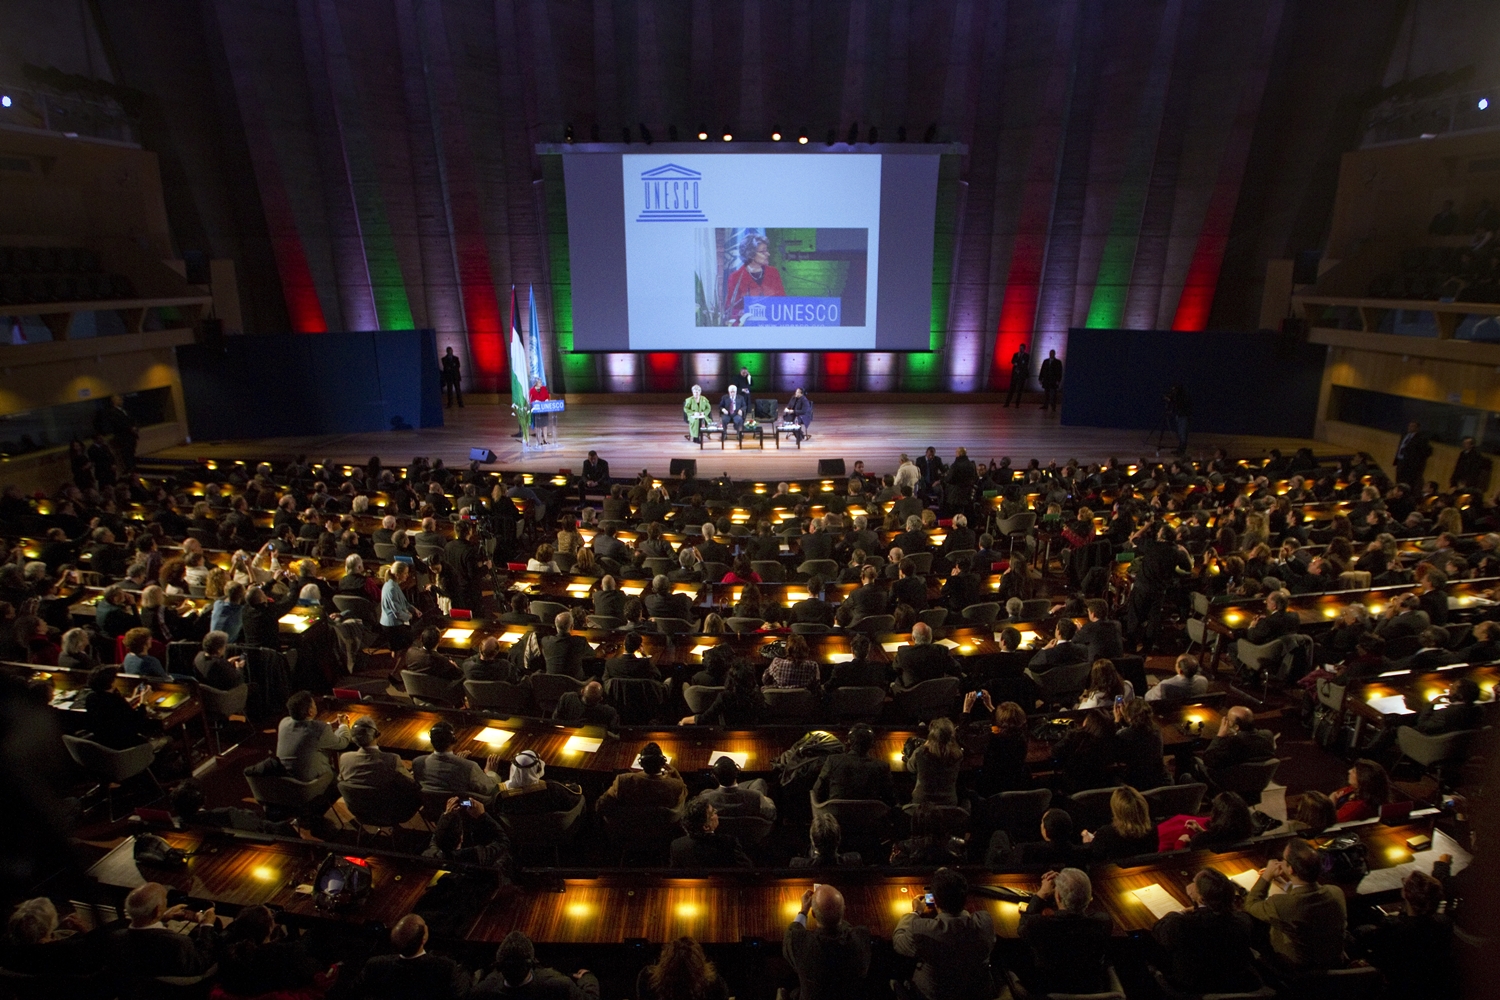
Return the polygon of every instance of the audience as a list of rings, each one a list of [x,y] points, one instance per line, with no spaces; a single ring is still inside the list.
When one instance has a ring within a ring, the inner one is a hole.
[[[1306,840],[1294,839],[1287,843],[1281,858],[1271,858],[1262,870],[1245,903],[1245,913],[1268,926],[1273,959],[1291,973],[1337,968],[1342,959],[1346,918],[1346,904],[1343,891],[1336,887],[1320,885],[1322,858]],[[1273,882],[1284,889],[1274,896],[1269,892]]]
[[[1106,984],[1106,953],[1111,934],[1111,921],[1106,913],[1087,913],[1092,897],[1092,885],[1088,875],[1080,869],[1069,867],[1047,873],[1021,913],[1018,936],[1030,947],[1031,968],[1021,977],[1029,992],[1039,996],[1054,992],[1082,994],[1101,992]]]

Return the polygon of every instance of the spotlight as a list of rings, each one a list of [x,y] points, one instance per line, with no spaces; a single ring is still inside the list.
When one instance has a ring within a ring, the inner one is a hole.
[[[809,138],[805,129],[804,129],[799,132],[797,139],[797,142],[802,145],[808,144]]]
[[[598,143],[601,141],[601,134],[599,125],[596,123],[591,126],[590,132],[591,142]]]
[[[906,126],[903,124],[898,126],[897,131],[897,141],[903,143],[907,141],[907,131]]]
[[[697,136],[700,141],[706,141],[708,138],[706,127],[700,126]]]
[[[668,136],[670,142],[678,142],[678,130],[675,124],[669,124],[668,129]]]
[[[726,125],[724,128],[722,135],[722,141],[727,142],[732,141],[733,137],[730,127]]]
[[[565,135],[564,139],[567,144],[573,144],[575,140],[574,129],[573,125],[570,123],[565,126]]]
[[[871,144],[874,144],[878,142],[878,128],[871,126],[868,131],[867,142]]]
[[[639,129],[642,139],[648,146],[653,143],[654,138],[650,130],[644,123],[639,123]]]
[[[624,144],[630,144],[632,141],[632,131],[627,125],[622,128],[622,140]]]
[[[0,95],[0,107],[8,108],[12,106],[12,98],[8,95]]]
[[[771,136],[772,141],[780,142],[782,138],[782,134],[779,128],[772,131]]]
[[[1489,102],[1487,98],[1480,98],[1477,104],[1478,109],[1482,111],[1487,109],[1489,106]],[[5,106],[9,106],[9,98],[4,99]]]
[[[937,127],[936,123],[931,123],[927,128],[924,134],[923,142],[929,144],[935,141],[937,134]]]
[[[825,141],[826,146],[833,146],[837,140],[837,134],[836,129],[831,127],[827,131]]]

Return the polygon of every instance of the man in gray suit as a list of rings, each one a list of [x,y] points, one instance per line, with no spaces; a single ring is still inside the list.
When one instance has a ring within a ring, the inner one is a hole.
[[[705,790],[698,797],[711,803],[719,814],[727,816],[759,816],[768,820],[774,820],[777,812],[775,802],[766,795],[766,785],[763,779],[755,779],[742,785],[739,782],[740,768],[734,760],[726,756],[721,756],[713,764],[712,768],[718,787]]]

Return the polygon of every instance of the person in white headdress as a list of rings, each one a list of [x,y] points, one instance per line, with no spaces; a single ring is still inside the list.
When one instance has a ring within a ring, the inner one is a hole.
[[[545,779],[545,763],[537,753],[529,749],[520,751],[510,762],[508,774],[495,801],[495,807],[501,814],[509,816],[571,811],[583,801],[581,788]]]

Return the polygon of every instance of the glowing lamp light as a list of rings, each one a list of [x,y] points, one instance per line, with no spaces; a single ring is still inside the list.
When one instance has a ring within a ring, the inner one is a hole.
[[[700,131],[697,136],[700,141],[706,141],[708,138],[708,133],[705,131]]]
[[[259,881],[266,882],[273,882],[278,880],[279,874],[272,868],[265,866],[257,866],[251,870],[252,877]]]
[[[703,911],[701,906],[696,903],[690,902],[681,902],[676,905],[674,912],[678,919],[685,920],[694,920],[700,917]]]
[[[1428,689],[1425,693],[1426,700],[1433,703],[1443,692],[1438,689]]]
[[[727,142],[732,141],[733,137],[730,132],[726,131],[722,136],[722,141]]]
[[[911,911],[911,903],[909,898],[899,897],[892,898],[890,905],[891,913],[898,918],[903,916]]]
[[[1331,619],[1338,617],[1339,613],[1339,609],[1335,607],[1328,607],[1324,609],[1324,617]]]
[[[899,765],[904,763],[902,752],[898,751],[895,751],[890,754],[890,759],[893,764]]]
[[[782,908],[784,916],[788,919],[794,919],[800,911],[800,900],[794,899],[785,901]]]
[[[1230,625],[1236,625],[1243,620],[1243,615],[1235,612],[1228,612],[1224,618],[1225,622]]]
[[[771,137],[772,141],[781,141],[782,135],[779,131],[771,132]]]
[[[602,738],[588,737],[574,735],[569,738],[564,745],[564,752],[573,753],[596,753],[602,744]]]
[[[11,97],[8,95],[0,95],[0,107],[8,108],[12,106],[13,102]],[[805,138],[801,141],[806,142]]]
[[[1480,98],[1477,103],[1478,110],[1485,111],[1489,106],[1489,102],[1487,98]],[[10,106],[9,97],[3,99],[4,106]]]
[[[494,747],[502,746],[514,736],[512,732],[492,727],[486,727],[475,737],[475,741]]]
[[[582,902],[575,902],[567,905],[564,912],[569,918],[577,920],[588,919],[593,915],[594,910],[590,904]]]
[[[797,140],[798,144],[802,145],[806,145],[809,141],[808,137],[804,134],[799,136]]]
[[[1202,715],[1195,714],[1187,716],[1187,722],[1196,725],[1201,724],[1205,721]]]
[[[1387,849],[1385,853],[1388,860],[1395,862],[1401,862],[1409,853],[1405,847],[1394,846]]]

